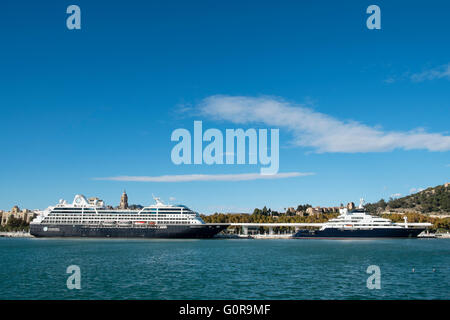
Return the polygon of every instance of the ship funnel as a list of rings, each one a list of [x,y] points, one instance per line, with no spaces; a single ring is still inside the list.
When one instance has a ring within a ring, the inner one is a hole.
[[[164,205],[164,204],[159,197],[155,197],[152,193],[152,196],[156,203],[156,205]]]

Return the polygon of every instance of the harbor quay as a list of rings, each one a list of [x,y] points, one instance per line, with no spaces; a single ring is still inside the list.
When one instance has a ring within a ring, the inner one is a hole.
[[[255,239],[287,239],[292,238],[295,233],[299,231],[301,227],[305,227],[305,225],[309,225],[314,227],[319,224],[303,224],[289,223],[277,224],[266,223],[254,224],[234,223],[232,224],[223,224],[236,227],[230,231],[225,231],[216,235],[215,238],[224,239],[230,238],[231,239],[246,239],[250,238]],[[0,232],[0,238],[33,238],[35,237],[28,232],[20,231],[15,231],[11,232]],[[450,239],[450,232],[440,233],[432,233],[425,231],[418,235],[418,238],[433,238]],[[279,231],[274,231],[274,227],[287,227],[289,230]],[[261,232],[260,228],[269,228],[269,232]]]
[[[0,237],[13,238],[29,238],[33,237],[29,232],[23,231],[13,231],[9,232],[0,232]]]
[[[275,236],[285,236],[283,237],[291,236],[302,228],[311,227],[322,227],[324,223],[215,223],[215,225],[226,225],[230,228],[226,230],[225,229],[224,233],[233,234],[244,236],[260,236],[264,235],[269,236],[273,236],[275,239]],[[282,232],[275,232],[274,229],[281,227],[288,228]],[[261,228],[267,228],[268,232],[261,233]]]

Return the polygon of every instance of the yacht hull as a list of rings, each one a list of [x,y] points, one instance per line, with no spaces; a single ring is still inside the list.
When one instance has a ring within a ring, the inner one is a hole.
[[[229,226],[226,225],[203,224],[199,225],[176,225],[158,226],[114,227],[106,227],[79,225],[45,224],[30,224],[30,234],[36,237],[75,237],[98,238],[193,238],[211,238]]]
[[[291,237],[296,238],[322,238],[326,239],[359,238],[416,238],[426,228],[379,228],[360,230],[362,229],[347,229],[331,228],[327,228],[323,230],[300,230]]]

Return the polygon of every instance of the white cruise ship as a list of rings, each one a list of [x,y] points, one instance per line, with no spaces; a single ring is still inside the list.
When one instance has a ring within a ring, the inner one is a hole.
[[[156,204],[140,208],[128,209],[127,196],[124,191],[119,208],[107,207],[102,200],[95,198],[86,199],[83,195],[76,195],[72,203],[68,203],[61,199],[57,205],[49,207],[38,215],[30,224],[30,233],[37,237],[110,237],[133,238],[210,238],[225,229],[227,225],[206,224],[197,213],[183,205],[166,205],[158,198],[154,198]]]

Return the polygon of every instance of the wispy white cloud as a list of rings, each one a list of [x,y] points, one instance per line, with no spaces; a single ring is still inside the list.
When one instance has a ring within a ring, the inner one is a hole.
[[[435,67],[426,69],[421,72],[411,73],[413,72],[405,72],[399,75],[392,75],[382,81],[387,84],[391,84],[395,82],[401,81],[405,81],[420,82],[429,81],[439,79],[446,79],[450,80],[450,63],[445,64]]]
[[[410,77],[411,80],[415,82],[422,82],[428,80],[432,80],[445,78],[450,79],[450,63],[448,64],[443,65],[418,73],[412,74]]]
[[[402,194],[400,193],[394,193],[396,194],[392,194],[391,197],[392,198],[398,198],[402,196]]]
[[[264,175],[257,173],[229,174],[197,174],[175,175],[151,176],[123,176],[98,178],[94,178],[94,180],[122,181],[143,182],[180,182],[203,181],[242,181],[266,179],[275,179],[297,177],[314,175],[314,173],[292,172],[288,172],[284,173],[279,173],[271,175]]]
[[[193,106],[191,104],[187,103],[180,103],[176,106],[175,111],[176,112],[182,114],[189,112],[191,112],[193,110]]]
[[[432,151],[450,151],[450,136],[439,133],[429,133],[420,128],[407,131],[385,131],[377,127],[373,127],[354,121],[343,121],[322,113],[313,110],[302,105],[294,104],[277,97],[256,97],[215,95],[204,99],[197,107],[198,113],[211,119],[228,121],[240,125],[252,123],[257,123],[279,128],[285,128],[294,135],[293,144],[297,146],[313,148],[317,153],[334,152],[356,153],[361,152],[383,152],[398,149],[408,150],[421,149]]]
[[[390,77],[384,80],[384,82],[388,84],[391,84],[395,82],[397,80],[393,77]]]

